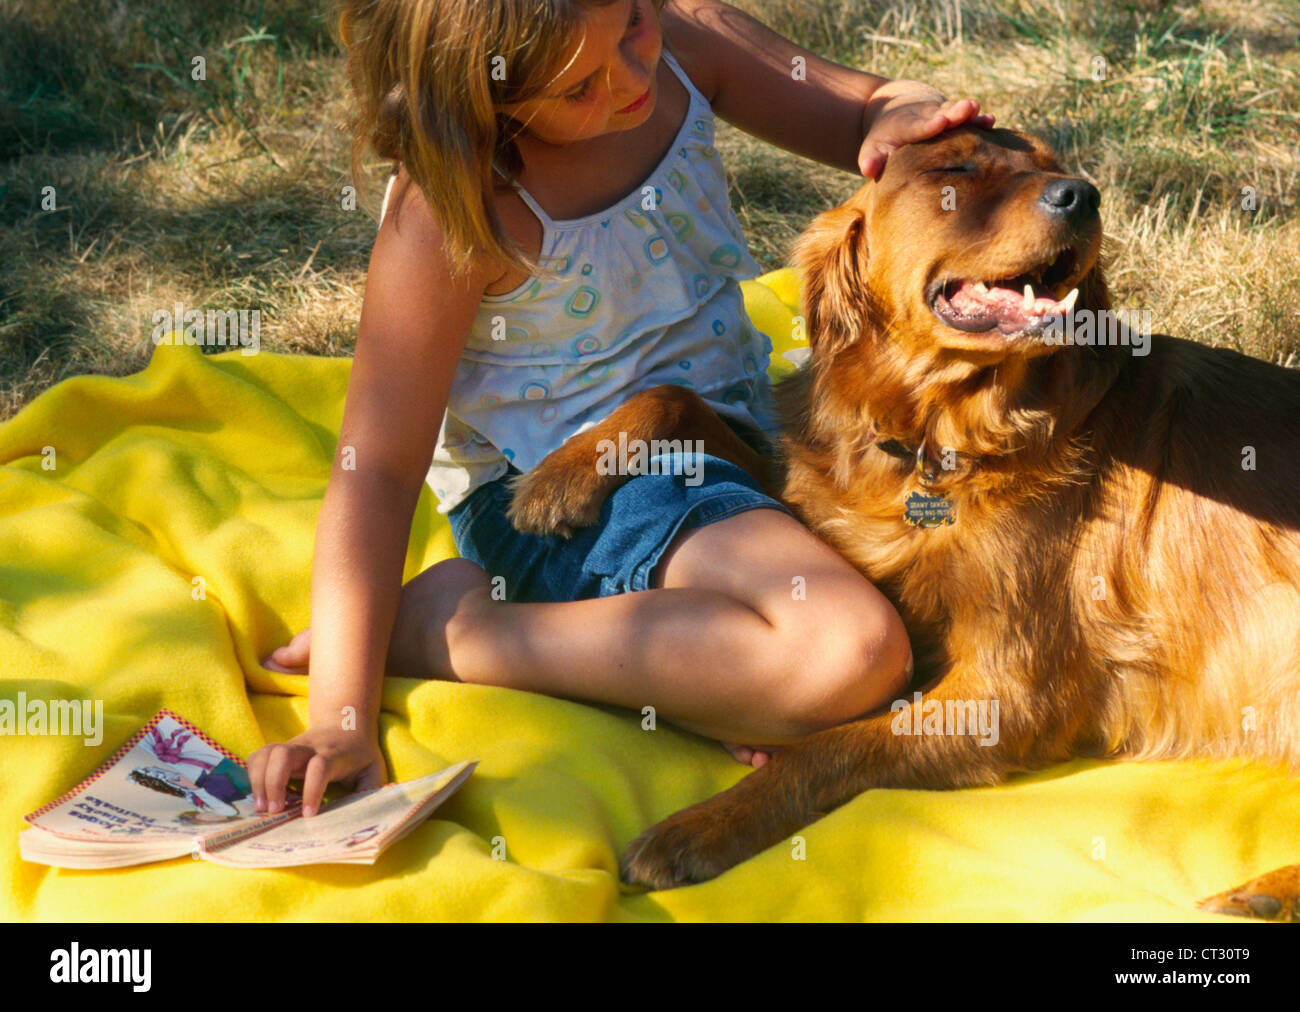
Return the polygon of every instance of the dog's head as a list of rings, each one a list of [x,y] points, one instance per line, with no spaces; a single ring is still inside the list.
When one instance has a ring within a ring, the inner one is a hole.
[[[923,357],[959,358],[982,364],[1049,353],[1060,345],[1041,338],[1055,320],[1077,308],[1108,309],[1108,296],[1097,264],[1102,235],[1097,188],[1083,179],[1064,173],[1051,149],[1038,138],[1014,131],[964,126],[895,151],[878,181],[865,183],[848,202],[819,216],[797,244],[795,259],[804,274],[806,311],[811,337],[835,348],[865,338],[905,343],[899,351]]]

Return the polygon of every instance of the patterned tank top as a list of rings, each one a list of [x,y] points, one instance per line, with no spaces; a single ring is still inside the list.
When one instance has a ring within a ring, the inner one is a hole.
[[[454,378],[436,448],[426,479],[445,514],[481,485],[505,474],[511,464],[525,473],[568,438],[600,422],[636,392],[665,383],[689,387],[730,422],[770,435],[777,429],[766,365],[773,345],[746,316],[739,282],[759,274],[729,200],[724,169],[713,143],[714,121],[710,105],[666,49],[662,56],[690,93],[689,109],[669,151],[640,187],[603,211],[577,219],[553,220],[521,186],[514,187],[543,225],[541,260],[555,269],[558,279],[534,276],[509,293],[485,296],[476,314]]]

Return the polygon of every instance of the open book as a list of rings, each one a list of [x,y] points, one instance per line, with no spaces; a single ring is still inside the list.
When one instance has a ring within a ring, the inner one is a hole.
[[[68,868],[95,869],[147,863],[190,855],[230,867],[263,868],[324,863],[372,864],[383,850],[410,832],[469,777],[478,761],[465,761],[428,776],[352,795],[322,806],[316,816],[301,818],[301,793],[289,788],[284,811],[273,814],[256,813],[245,763],[177,715],[164,708],[89,777],[63,797],[24,817],[34,827],[19,834],[20,854],[25,860]]]

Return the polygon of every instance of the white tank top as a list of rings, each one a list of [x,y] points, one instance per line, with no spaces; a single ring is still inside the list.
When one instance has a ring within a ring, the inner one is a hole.
[[[577,219],[553,220],[518,183],[514,187],[543,225],[541,257],[561,274],[558,280],[534,276],[511,292],[483,297],[456,371],[434,456],[426,479],[446,514],[479,486],[505,474],[510,464],[526,472],[570,437],[600,422],[636,392],[664,383],[689,387],[726,418],[770,434],[777,429],[766,365],[773,345],[746,316],[739,282],[760,273],[729,202],[724,168],[715,147],[712,108],[666,49],[663,57],[691,95],[686,116],[668,153],[642,185],[606,210]],[[381,214],[386,212],[392,177]]]

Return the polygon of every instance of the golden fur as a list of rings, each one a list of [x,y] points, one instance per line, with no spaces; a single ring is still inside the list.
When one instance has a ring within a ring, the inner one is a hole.
[[[1228,351],[1155,334],[1145,355],[1130,346],[1059,346],[1027,334],[957,330],[937,314],[933,294],[945,279],[1005,280],[1047,268],[1054,299],[1077,286],[1076,314],[1112,309],[1100,259],[1101,229],[1094,188],[1065,174],[1047,145],[1022,133],[964,127],[894,153],[881,179],[815,220],[798,245],[811,363],[779,391],[785,412],[782,499],[892,600],[910,630],[923,702],[998,700],[999,742],[990,748],[969,735],[897,736],[890,711],[821,732],[783,750],[731,789],[660,822],[631,843],[624,861],[625,878],[660,888],[709,879],[872,787],[948,788],[1000,782],[1011,773],[1086,755],[1140,759],[1241,756],[1300,763],[1300,374]],[[1282,919],[1300,912],[1300,874],[1288,869],[1205,902],[1212,908]],[[904,520],[904,501],[911,492],[942,493],[952,505],[953,524],[922,528]],[[549,457],[530,478],[531,494],[572,513],[571,480],[548,470]],[[634,415],[639,434],[669,435],[643,394],[598,428],[617,432]],[[928,484],[901,451],[920,448],[933,478]],[[1072,210],[1045,209],[1046,190],[1055,183]],[[570,476],[592,449],[566,444]],[[575,495],[586,507],[604,494],[589,485]]]

